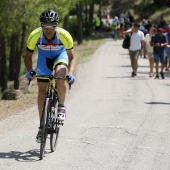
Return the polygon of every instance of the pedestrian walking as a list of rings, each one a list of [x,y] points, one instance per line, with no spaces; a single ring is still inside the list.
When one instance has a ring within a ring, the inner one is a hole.
[[[159,63],[161,63],[161,69],[160,74],[163,80],[165,78],[164,74],[165,60],[165,48],[167,44],[166,38],[162,33],[162,28],[158,28],[157,30],[157,34],[154,36],[152,36],[151,41],[151,45],[153,48],[154,59],[156,72],[156,76],[155,79],[159,79]]]
[[[155,27],[151,27],[149,33],[147,34],[146,35],[144,39],[144,47],[143,45],[144,51],[144,56],[148,55],[147,56],[149,61],[150,70],[149,77],[153,77],[154,75],[154,70],[153,72],[154,66],[154,61],[153,52],[153,48],[150,44],[150,43],[152,36],[154,36],[156,33],[156,29]]]
[[[128,35],[129,33],[130,37],[130,43],[129,52],[131,64],[132,69],[132,73],[131,77],[133,77],[137,76],[138,63],[138,59],[142,49],[142,46],[144,46],[144,34],[143,32],[139,30],[140,26],[140,24],[136,22],[133,25],[132,29],[130,29],[124,32],[124,35]]]
[[[169,71],[170,65],[170,28],[169,28],[167,33],[164,34],[166,38],[167,44],[166,48],[165,46],[166,57],[166,61],[165,66],[166,64],[166,69],[164,70]]]

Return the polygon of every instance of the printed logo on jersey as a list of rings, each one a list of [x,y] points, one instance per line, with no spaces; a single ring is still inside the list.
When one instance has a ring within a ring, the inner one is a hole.
[[[58,51],[65,46],[62,45],[58,45],[60,46],[54,44],[52,45],[40,45],[39,43],[38,48],[40,48],[42,50],[46,50],[50,51],[49,50],[54,51]]]

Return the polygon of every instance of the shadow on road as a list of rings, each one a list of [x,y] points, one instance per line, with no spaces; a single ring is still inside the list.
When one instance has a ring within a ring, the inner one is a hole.
[[[103,77],[105,78],[109,78],[107,79],[112,78],[132,78],[129,76],[124,76],[118,77],[119,76],[115,77]]]
[[[145,104],[157,104],[166,105],[170,105],[170,103],[162,102],[150,102]]]
[[[31,151],[23,152],[15,151],[11,151],[6,153],[0,152],[0,159],[15,159],[16,161],[25,162],[32,162],[39,161],[39,150],[29,150]]]
[[[120,55],[125,55],[129,57],[129,54],[125,53],[121,53]]]
[[[148,68],[150,66],[141,65],[140,64],[139,69],[142,68]],[[122,65],[119,67],[131,67],[130,63],[129,65]],[[149,71],[149,70],[148,69],[148,71]]]

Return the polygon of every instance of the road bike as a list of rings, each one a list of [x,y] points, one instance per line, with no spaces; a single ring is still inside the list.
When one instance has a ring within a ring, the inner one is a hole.
[[[49,83],[46,90],[45,95],[44,102],[41,119],[40,120],[40,125],[39,129],[41,130],[41,134],[40,153],[40,160],[42,160],[44,156],[46,144],[46,140],[48,135],[50,135],[50,144],[51,152],[54,152],[56,148],[59,134],[60,127],[63,126],[63,121],[58,120],[57,117],[57,108],[59,100],[56,83],[55,82],[57,79],[65,81],[66,79],[66,78],[50,75],[38,75],[37,78],[44,78],[49,80]],[[71,84],[69,84],[69,91],[71,88]]]

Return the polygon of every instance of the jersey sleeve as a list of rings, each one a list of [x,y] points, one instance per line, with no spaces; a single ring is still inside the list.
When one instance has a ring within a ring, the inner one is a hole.
[[[58,30],[59,38],[63,44],[67,51],[68,50],[73,48],[73,39],[69,32],[63,29],[58,29],[57,32]]]
[[[38,28],[36,29],[30,33],[30,34],[27,40],[27,49],[31,50],[29,51],[34,51],[36,47],[36,44],[39,38],[40,38],[41,32],[41,28]]]

